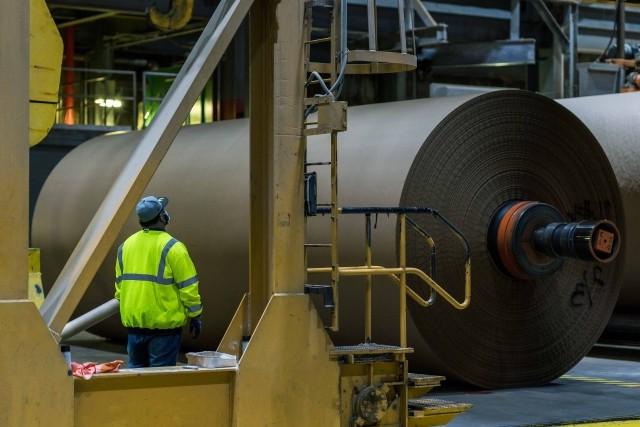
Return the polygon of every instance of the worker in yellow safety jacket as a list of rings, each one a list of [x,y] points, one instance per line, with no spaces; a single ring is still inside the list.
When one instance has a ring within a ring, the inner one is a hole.
[[[196,339],[202,330],[201,312],[203,308],[199,291],[198,277],[193,263],[184,245],[164,230],[171,219],[166,209],[168,198],[150,196],[142,199],[136,206],[136,211],[142,230],[132,235],[118,248],[115,270],[115,298],[120,301],[120,311],[122,324],[128,329],[128,351],[130,368],[162,366],[175,366],[180,347],[182,328],[189,321],[189,331]]]

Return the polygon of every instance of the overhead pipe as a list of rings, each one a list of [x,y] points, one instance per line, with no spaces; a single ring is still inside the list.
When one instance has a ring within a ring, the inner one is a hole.
[[[149,10],[149,16],[152,23],[158,28],[164,31],[170,31],[182,29],[184,27],[188,24],[192,17],[193,13],[194,0],[171,0],[171,4],[170,9],[166,12],[161,12],[156,5],[152,6]]]

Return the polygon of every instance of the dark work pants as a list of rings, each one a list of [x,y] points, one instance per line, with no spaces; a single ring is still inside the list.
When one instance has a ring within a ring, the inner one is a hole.
[[[129,359],[128,367],[133,368],[150,367],[175,366],[181,342],[181,334],[178,333],[169,335],[159,335],[139,334],[130,332],[128,335],[128,343],[127,348]]]

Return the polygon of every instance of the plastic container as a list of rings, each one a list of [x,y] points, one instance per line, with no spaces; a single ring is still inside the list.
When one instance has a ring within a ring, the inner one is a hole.
[[[206,368],[215,368],[234,367],[238,364],[234,355],[213,351],[203,351],[201,352],[191,352],[186,354],[189,365],[193,365]]]

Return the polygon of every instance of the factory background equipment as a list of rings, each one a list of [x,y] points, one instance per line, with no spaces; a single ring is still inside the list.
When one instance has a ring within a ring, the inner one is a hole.
[[[543,383],[556,377],[582,356],[600,332],[630,269],[619,254],[628,252],[633,192],[623,185],[630,151],[617,115],[601,125],[602,116],[579,120],[571,112],[587,117],[609,101],[581,100],[569,110],[538,95],[510,91],[440,102],[440,110],[423,101],[364,109],[351,139],[337,136],[348,129],[345,104],[336,101],[345,71],[358,69],[368,73],[414,68],[416,48],[407,46],[413,15],[409,1],[399,0],[395,10],[400,30],[400,55],[378,51],[375,0],[368,0],[368,50],[347,49],[346,32],[346,2],[312,1],[316,7],[333,8],[332,28],[341,32],[340,44],[331,33],[329,84],[320,96],[308,98],[309,72],[314,71],[305,45],[324,39],[303,40],[312,33],[302,1],[256,1],[251,18],[251,111],[248,179],[249,271],[245,297],[229,303],[238,309],[215,326],[226,326],[218,349],[239,356],[237,367],[197,371],[182,367],[121,372],[87,382],[70,380],[58,347],[72,314],[103,260],[108,256],[137,198],[143,193],[252,4],[250,0],[222,0],[146,132],[128,137],[138,142],[115,173],[112,184],[65,264],[38,313],[27,298],[19,255],[26,239],[26,60],[0,58],[0,69],[15,76],[16,88],[0,83],[12,108],[0,116],[0,126],[7,141],[2,145],[3,173],[9,189],[5,194],[0,321],[3,344],[0,366],[5,383],[0,401],[0,425],[40,424],[54,419],[62,425],[129,424],[200,424],[213,421],[222,425],[441,425],[469,407],[416,397],[440,383],[441,376],[409,374],[406,356],[414,351],[407,336],[407,299],[412,298],[411,339],[416,345],[415,367],[443,372],[458,380],[484,387],[503,387]],[[558,27],[543,1],[531,2],[554,35],[554,53],[569,60],[568,94],[575,90],[575,2],[566,2],[565,30]],[[2,44],[16,36],[17,48],[24,47],[27,7],[16,0],[0,5]],[[359,142],[379,143],[383,136],[394,150],[368,159]],[[480,288],[472,311],[456,312],[471,307],[471,253],[476,253]],[[397,124],[405,130],[377,128],[394,115],[406,115]],[[52,211],[47,220],[57,225],[83,209],[75,207],[65,218]],[[342,193],[337,191],[339,164],[350,182]],[[117,108],[119,100],[100,98],[94,103],[102,108]],[[69,26],[101,19],[106,13],[68,21]],[[169,15],[196,4],[174,0]],[[320,285],[308,279],[329,273],[331,284]],[[70,94],[64,98],[65,119],[74,103]],[[210,259],[211,237],[202,248],[205,262]],[[309,252],[330,248],[331,260]],[[435,24],[426,8],[421,7],[425,24]],[[194,221],[188,224],[189,232],[207,230]],[[315,199],[313,182],[327,183]],[[112,312],[114,305],[111,299],[98,310]],[[304,293],[320,292],[315,305]],[[405,288],[409,275],[423,280]],[[119,148],[118,140],[109,138],[108,148]],[[331,243],[326,243],[328,219],[331,224]],[[372,173],[384,173],[388,186]],[[395,280],[385,286],[379,274]],[[322,87],[326,79],[310,73]],[[179,164],[178,173],[193,168]],[[211,147],[197,148],[200,157]],[[310,185],[304,201],[303,183]],[[211,291],[210,299],[226,295]],[[72,49],[65,59],[75,62]],[[617,141],[606,149],[608,137]],[[340,148],[351,140],[353,149]]]
[[[574,0],[551,1],[505,0],[447,0],[415,1],[415,30],[406,40],[411,48],[414,42],[419,63],[414,71],[406,73],[348,76],[340,97],[351,106],[427,97],[445,93],[486,91],[493,87],[526,89],[557,98],[575,96],[576,84],[580,96],[619,92],[626,75],[620,67],[600,62],[609,44],[615,57],[619,16],[615,1],[578,2]],[[190,21],[184,28],[159,31],[150,18],[151,10],[158,10],[167,20],[174,16],[187,17],[190,1],[56,0],[47,3],[64,39],[65,59],[60,88],[56,125],[44,142],[30,152],[30,215],[45,178],[60,159],[74,147],[91,138],[107,132],[144,128],[153,118],[183,62],[216,5],[217,0],[194,0]],[[195,124],[245,117],[249,115],[249,25],[241,26],[191,111],[186,123]],[[377,1],[378,35],[377,42],[385,49],[397,47],[397,1]],[[354,49],[368,47],[368,0],[351,0],[348,8],[351,19],[348,30]],[[640,19],[640,9],[636,1],[626,1],[626,42],[633,47],[639,42],[635,29]],[[313,33],[313,39],[326,39],[330,25],[327,2],[311,2],[321,9]],[[313,61],[328,54],[328,43],[314,45]],[[578,65],[579,74],[573,85],[565,84],[571,74],[569,62]],[[577,60],[571,61],[571,48],[577,40]],[[550,16],[540,4],[546,3]]]
[[[469,309],[459,313],[441,301],[426,309],[410,303],[409,341],[415,348],[412,369],[437,371],[462,381],[489,388],[542,384],[563,374],[587,353],[605,326],[622,289],[619,306],[638,306],[638,294],[633,285],[637,267],[625,257],[633,251],[637,226],[630,219],[638,202],[634,184],[640,175],[632,159],[638,154],[633,140],[639,131],[630,111],[614,96],[563,100],[561,104],[533,94],[509,91],[464,98],[444,98],[358,107],[349,110],[349,130],[341,135],[339,148],[340,204],[356,206],[428,206],[438,210],[460,228],[470,241],[474,267],[474,300]],[[188,243],[200,271],[207,310],[208,338],[213,345],[223,334],[235,306],[247,288],[249,196],[249,131],[246,120],[183,128],[147,189],[149,193],[163,191],[175,202],[173,232]],[[140,137],[137,133],[101,137],[76,149],[60,163],[45,185],[34,215],[32,238],[42,248],[44,281],[55,277],[105,193]],[[603,262],[620,250],[617,260],[608,263],[572,258],[557,260],[540,242],[538,255],[516,259],[538,273],[515,279],[503,257],[491,254],[492,226],[515,215],[504,204],[516,201],[547,203],[520,210],[541,230],[550,223],[573,223],[585,220],[613,222],[594,223],[590,232],[612,233],[618,242],[600,254]],[[418,219],[418,224],[433,235],[438,249],[437,280],[461,298],[463,254],[449,232],[433,221]],[[338,342],[363,342],[363,279],[341,286],[342,322]],[[396,319],[390,307],[397,302],[395,283],[375,285],[372,336],[373,342],[396,342]],[[364,220],[343,216],[340,227],[341,265],[361,265],[364,257]],[[374,265],[396,264],[397,223],[379,214],[373,234]],[[112,298],[112,255],[108,256],[82,303],[81,310],[90,309]],[[415,238],[409,238],[408,263],[428,269],[427,247]],[[327,160],[329,144],[321,136],[309,138],[308,162]],[[327,240],[328,218],[309,220],[309,243]],[[125,333],[113,318],[94,329],[101,334],[120,338]],[[311,266],[329,265],[328,257],[309,251]],[[318,201],[330,200],[329,187],[320,185]],[[329,182],[328,172],[318,167],[318,183]],[[132,216],[118,240],[136,227]],[[89,161],[102,164],[99,172],[85,166]],[[55,225],[48,218],[67,218]],[[638,99],[636,94],[627,94],[629,101]],[[542,220],[534,213],[542,208]],[[190,208],[196,199],[200,208]]]
[[[408,274],[417,274],[446,299],[449,295],[420,269],[406,269],[405,234],[406,212],[398,210],[401,234],[400,260],[396,268],[373,267],[357,271],[366,275],[395,274],[399,277],[399,345],[333,345],[307,295],[303,294],[306,262],[303,252],[306,231],[302,195],[307,135],[331,134],[332,153],[337,150],[337,133],[346,129],[346,104],[334,101],[344,75],[352,64],[360,72],[390,72],[413,66],[416,57],[406,48],[405,29],[410,30],[403,8],[413,11],[405,0],[398,0],[401,52],[379,52],[375,43],[365,52],[347,50],[346,2],[332,2],[335,19],[331,39],[331,81],[328,87],[321,73],[305,69],[309,62],[301,35],[310,33],[309,15],[303,2],[262,2],[254,5],[248,0],[225,0],[218,6],[156,115],[117,175],[47,295],[41,309],[40,333],[48,328],[52,342],[59,343],[65,335],[65,327],[114,242],[137,198],[142,194],[180,130],[186,116],[245,16],[252,9],[254,68],[250,85],[257,96],[252,99],[251,168],[251,241],[250,284],[243,300],[230,302],[238,307],[218,347],[238,356],[236,366],[213,369],[182,367],[140,369],[107,376],[117,381],[74,383],[74,425],[92,425],[96,419],[117,423],[165,419],[161,411],[151,410],[157,406],[173,412],[167,418],[188,426],[207,416],[222,425],[278,424],[283,425],[358,425],[421,426],[443,424],[471,406],[415,397],[439,384],[441,376],[410,376],[406,355],[414,350],[407,346],[406,307]],[[337,221],[336,157],[332,155],[332,220]],[[258,389],[267,390],[259,411],[248,397]],[[307,99],[307,87],[315,78],[324,91]],[[459,308],[469,305],[470,269],[467,255],[465,301]],[[304,121],[316,107],[318,111],[317,127],[309,129]],[[148,390],[161,396],[141,402],[138,396]],[[331,282],[335,304],[333,314],[337,320],[337,280]],[[375,12],[368,26],[376,38]],[[136,414],[128,407],[122,411],[123,402],[134,402]],[[98,310],[107,312],[113,307],[109,301]],[[280,81],[294,82],[293,89],[276,83]],[[335,225],[331,247],[337,248]],[[111,392],[118,392],[118,403],[113,402]],[[263,360],[271,360],[267,370]],[[194,399],[194,392],[204,393]]]

